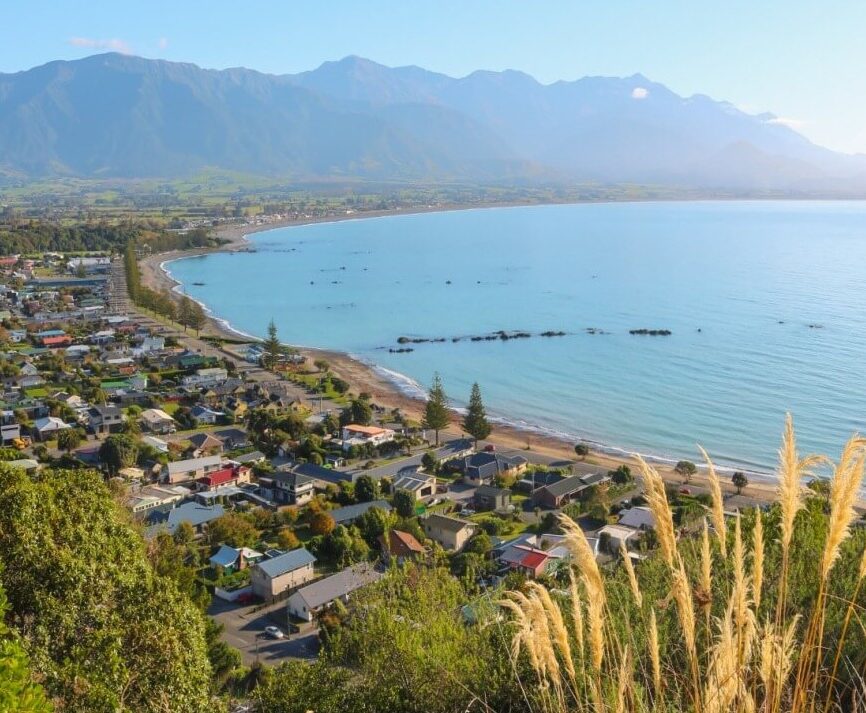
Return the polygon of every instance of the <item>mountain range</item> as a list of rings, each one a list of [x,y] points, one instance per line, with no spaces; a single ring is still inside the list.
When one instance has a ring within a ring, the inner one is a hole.
[[[628,77],[590,77],[545,85],[518,71],[478,71],[459,79],[412,66],[392,68],[353,56],[295,75],[270,75],[247,69],[207,70],[194,65],[109,53],[72,61],[56,61],[22,72],[0,75],[0,173],[18,179],[70,176],[97,178],[181,177],[209,167],[292,180],[355,179],[545,184],[596,182],[755,190],[866,191],[866,156],[840,154],[816,145],[769,114],[750,114],[701,94],[684,98],[639,74]]]

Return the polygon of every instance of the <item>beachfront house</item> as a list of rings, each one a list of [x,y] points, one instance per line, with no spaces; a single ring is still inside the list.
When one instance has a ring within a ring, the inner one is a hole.
[[[354,447],[366,446],[367,445],[375,447],[394,440],[397,434],[392,429],[354,424],[350,424],[342,428],[341,438],[343,451],[347,451]]]

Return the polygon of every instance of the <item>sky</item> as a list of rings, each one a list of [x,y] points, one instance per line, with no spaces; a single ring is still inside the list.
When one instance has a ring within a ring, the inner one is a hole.
[[[0,24],[0,72],[16,72],[57,59],[73,59],[111,50],[217,68],[240,66],[272,73],[295,73],[353,53],[390,66],[415,65],[454,76],[463,76],[477,69],[523,71],[546,83],[591,75],[624,76],[641,73],[685,96],[698,93],[729,101],[748,112],[770,111],[815,142],[843,152],[866,152],[866,3],[853,0],[815,2],[766,0],[687,0],[440,0],[436,2],[363,0],[207,0],[86,0],[3,0],[8,6]]]

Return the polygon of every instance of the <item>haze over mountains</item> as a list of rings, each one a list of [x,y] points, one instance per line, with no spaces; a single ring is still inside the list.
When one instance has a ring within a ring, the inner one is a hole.
[[[838,154],[813,144],[769,114],[751,115],[702,95],[684,98],[640,75],[623,78],[592,77],[543,85],[524,73],[479,71],[458,79],[412,67],[389,68],[355,56],[295,75],[272,76],[246,69],[206,70],[193,65],[103,53],[77,61],[58,61],[16,74],[0,74],[0,174],[17,179],[68,176],[109,178],[180,177],[211,167],[291,180],[336,179],[550,183],[603,182],[749,190],[837,191],[856,192],[866,189],[866,157]]]

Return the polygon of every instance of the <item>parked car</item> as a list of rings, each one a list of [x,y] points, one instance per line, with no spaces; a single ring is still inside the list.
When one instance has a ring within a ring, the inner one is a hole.
[[[492,444],[489,444],[483,447],[484,452],[488,452],[491,453],[496,451],[496,446]]]
[[[265,633],[269,638],[276,639],[284,639],[284,634],[278,627],[274,626],[269,626],[265,628]]]
[[[256,596],[251,592],[247,592],[237,596],[236,603],[244,605],[249,604],[256,600]]]

